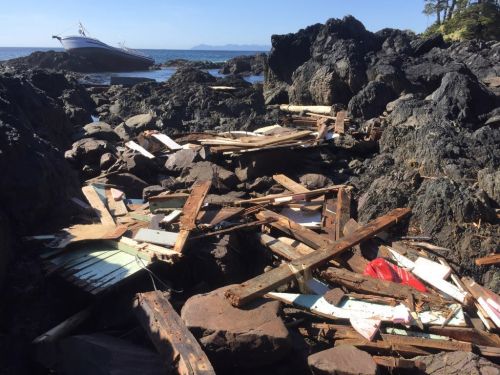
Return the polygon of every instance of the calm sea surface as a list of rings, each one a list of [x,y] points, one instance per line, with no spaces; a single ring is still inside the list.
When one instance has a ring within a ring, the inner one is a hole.
[[[138,50],[154,58],[156,63],[162,63],[168,60],[179,59],[183,59],[195,61],[204,61],[221,62],[226,61],[236,56],[247,55],[253,55],[259,53],[258,51],[211,51],[189,50],[148,49],[140,49]],[[152,78],[160,82],[168,80],[176,70],[169,68],[159,70],[144,71],[136,72],[117,73],[109,72],[88,74],[90,79],[100,83],[109,83],[110,76],[123,76]],[[58,51],[63,51],[63,48],[21,47],[0,47],[0,61],[11,59],[28,55],[35,51],[47,51],[51,50]],[[263,81],[263,76],[251,76],[244,78],[248,81],[253,83]],[[208,72],[214,75],[221,76],[216,68]]]

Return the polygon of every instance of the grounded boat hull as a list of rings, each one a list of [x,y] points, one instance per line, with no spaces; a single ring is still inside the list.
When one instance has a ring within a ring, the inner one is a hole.
[[[154,64],[154,60],[146,56],[144,56],[134,51],[130,51],[109,46],[93,38],[81,37],[67,37],[59,39],[63,46],[68,53],[75,55],[82,56],[90,60],[105,71],[122,71],[147,70],[150,66]]]

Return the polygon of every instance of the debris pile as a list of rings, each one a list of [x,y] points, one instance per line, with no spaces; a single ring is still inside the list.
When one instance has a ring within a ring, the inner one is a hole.
[[[234,76],[218,79],[186,63],[168,82],[84,87],[66,74],[41,70],[7,69],[0,74],[0,164],[2,168],[0,220],[0,278],[7,277],[0,329],[0,361],[13,373],[103,373],[230,373],[359,373],[416,372],[443,374],[480,371],[498,373],[500,311],[498,270],[500,227],[500,155],[498,43],[471,42],[447,44],[439,37],[423,38],[404,31],[387,29],[372,34],[351,16],[274,38],[263,87]],[[34,354],[42,369],[32,363],[28,346],[34,338]]]
[[[171,137],[156,130],[144,130],[130,140],[122,142],[120,156],[81,189],[86,201],[75,197],[72,201],[80,207],[79,223],[52,234],[30,236],[24,239],[45,244],[39,251],[46,272],[73,285],[77,289],[94,296],[92,304],[34,340],[37,356],[42,364],[57,371],[68,371],[67,354],[78,364],[83,374],[94,367],[96,351],[118,359],[124,352],[139,353],[123,363],[105,362],[106,373],[126,368],[159,373],[165,369],[179,373],[251,373],[255,371],[298,371],[317,373],[375,374],[396,369],[426,371],[447,351],[498,370],[494,363],[500,355],[500,339],[495,333],[500,326],[500,297],[468,277],[460,277],[439,253],[444,250],[412,225],[410,208],[395,208],[363,225],[356,221],[354,187],[311,176],[296,180],[282,173],[259,175],[260,170],[293,171],[290,161],[265,168],[261,165],[268,160],[316,152],[350,136],[358,145],[374,143],[381,135],[376,126],[367,132],[357,131],[344,111],[335,112],[324,106],[280,106],[281,123],[248,131],[192,133]],[[131,173],[129,179],[112,179],[131,171],[140,175],[159,163],[178,177],[169,176],[162,185],[134,184],[142,179]],[[100,322],[97,316],[105,314],[113,296],[129,295],[131,290],[137,293],[124,312],[124,320]],[[105,123],[83,128],[88,132],[108,134]],[[492,264],[496,254],[477,263]],[[78,159],[74,146],[67,158]],[[209,270],[210,256],[216,270]]]

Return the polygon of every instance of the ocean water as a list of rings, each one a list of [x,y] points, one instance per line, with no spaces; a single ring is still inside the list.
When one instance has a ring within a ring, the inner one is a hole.
[[[246,55],[254,55],[262,51],[213,51],[191,50],[148,49],[138,49],[142,52],[154,58],[156,63],[162,63],[168,60],[183,59],[194,61],[202,61],[223,62],[237,56]],[[87,79],[96,83],[109,83],[110,77],[115,76],[143,77],[154,79],[159,82],[167,81],[175,72],[175,68],[163,68],[165,69],[133,72],[105,72],[88,74]],[[36,51],[47,51],[51,50],[58,51],[63,51],[63,48],[23,47],[0,47],[0,61],[26,56]],[[249,82],[254,83],[263,81],[263,76],[250,76],[244,78]],[[211,69],[207,71],[213,75],[218,77],[222,76],[217,69]]]

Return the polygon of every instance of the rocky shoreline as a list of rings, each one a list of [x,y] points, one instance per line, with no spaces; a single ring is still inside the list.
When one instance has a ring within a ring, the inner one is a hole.
[[[447,250],[436,254],[446,259],[458,274],[469,276],[498,294],[500,288],[498,266],[477,266],[472,259],[498,252],[500,241],[500,64],[500,42],[473,41],[448,44],[439,37],[423,38],[406,31],[386,29],[372,34],[353,16],[317,24],[291,34],[273,36],[271,54],[236,58],[224,64],[171,61],[178,69],[167,83],[146,82],[127,87],[83,87],[69,71],[85,73],[97,68],[83,60],[69,60],[65,54],[49,52],[7,62],[0,76],[0,166],[3,173],[0,186],[3,202],[0,212],[0,277],[8,305],[2,311],[0,348],[11,373],[44,373],[26,354],[8,359],[15,349],[25,350],[32,339],[75,310],[63,307],[68,294],[43,275],[35,250],[21,240],[26,236],[49,233],[79,222],[83,211],[71,198],[81,197],[80,186],[88,180],[121,187],[127,196],[141,199],[166,191],[184,191],[203,173],[215,181],[214,196],[246,198],[273,194],[278,190],[271,176],[282,172],[313,190],[333,183],[353,186],[353,215],[363,224],[398,207],[412,208],[408,234],[430,237],[436,245]],[[262,157],[223,158],[217,155],[206,156],[183,149],[172,156],[150,159],[126,149],[123,143],[143,137],[144,131],[159,131],[178,141],[201,132],[249,131],[282,122],[285,115],[275,104],[323,105],[332,107],[331,116],[342,110],[347,111],[350,132],[314,151],[293,150],[270,153]],[[224,241],[200,244],[200,252],[191,258],[195,266],[184,274],[186,297],[242,281],[253,275],[247,264],[248,256],[231,250],[228,237]],[[249,84],[242,76],[265,73],[265,84]],[[202,69],[221,69],[226,78],[215,78]],[[291,362],[276,365],[280,371],[289,371]],[[373,134],[373,139],[359,140],[355,134]],[[487,360],[469,357],[467,364]],[[275,372],[264,360],[261,368]],[[276,344],[277,351],[292,344]],[[231,357],[224,351],[221,362]]]

